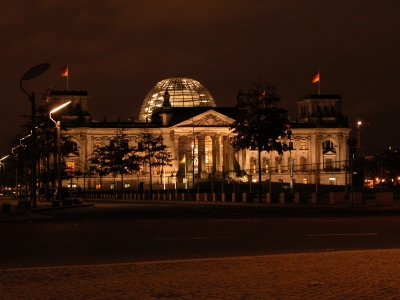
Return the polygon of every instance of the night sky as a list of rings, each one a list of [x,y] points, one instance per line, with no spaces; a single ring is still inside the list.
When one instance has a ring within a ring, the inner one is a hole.
[[[59,76],[66,63],[69,67],[69,90],[86,90],[92,97],[88,106],[93,120],[102,120],[104,115],[109,121],[131,117],[137,118],[144,97],[157,82],[172,76],[185,76],[199,81],[211,92],[218,106],[234,106],[238,89],[246,91],[251,83],[259,79],[275,86],[282,98],[280,105],[290,111],[292,120],[297,117],[297,101],[303,96],[318,92],[318,84],[311,84],[311,76],[320,69],[321,93],[341,94],[343,102],[343,114],[347,116],[353,129],[358,119],[363,122],[361,129],[361,145],[367,154],[374,154],[390,147],[400,147],[400,133],[398,129],[400,82],[400,1],[388,0],[323,0],[268,0],[169,0],[119,0],[111,1],[91,0],[77,1],[45,0],[41,1],[15,0],[0,3],[1,45],[0,91],[2,117],[0,121],[0,157],[11,151],[11,142],[21,131],[20,125],[25,122],[20,116],[30,114],[29,97],[20,90],[19,82],[23,74],[33,66],[43,63],[50,63],[51,67],[39,77],[22,83],[27,92],[36,92],[38,98],[49,88],[64,90],[68,87],[66,77]],[[37,99],[37,105],[44,104],[42,99]]]

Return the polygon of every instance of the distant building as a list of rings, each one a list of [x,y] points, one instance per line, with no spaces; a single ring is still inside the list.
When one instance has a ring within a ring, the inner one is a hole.
[[[308,95],[297,101],[298,109],[298,117],[291,121],[292,138],[293,150],[287,151],[281,156],[274,152],[262,152],[261,161],[257,161],[257,151],[251,150],[234,151],[230,143],[232,135],[230,127],[233,121],[229,114],[235,107],[218,107],[210,92],[197,81],[187,78],[170,78],[159,82],[152,88],[144,99],[138,120],[131,118],[127,120],[91,120],[89,107],[90,97],[85,91],[51,91],[47,97],[47,101],[55,106],[63,102],[72,101],[62,112],[61,127],[69,129],[63,133],[69,135],[73,143],[72,151],[66,159],[68,169],[72,171],[86,171],[88,165],[87,161],[95,147],[107,144],[109,139],[116,134],[117,129],[126,129],[125,133],[134,140],[139,133],[145,130],[157,135],[161,134],[174,159],[171,167],[153,168],[153,183],[177,183],[192,182],[193,176],[205,181],[212,177],[224,177],[243,182],[250,180],[258,180],[258,164],[261,164],[263,181],[290,182],[290,162],[292,157],[293,173],[292,177],[294,183],[313,183],[341,185],[346,184],[345,173],[348,156],[347,140],[351,131],[342,112],[342,100],[340,95]],[[148,166],[143,166],[140,172],[124,177],[124,187],[136,187],[139,181],[149,182]],[[100,189],[100,180],[94,173],[86,177],[85,188],[90,189]],[[102,177],[102,188],[115,188],[115,182],[112,176]],[[78,186],[83,187],[83,177],[75,181]]]

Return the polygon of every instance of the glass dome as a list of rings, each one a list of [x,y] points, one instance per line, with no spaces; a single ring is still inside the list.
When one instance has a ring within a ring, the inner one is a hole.
[[[139,116],[139,120],[146,121],[146,117],[150,122],[153,111],[157,108],[162,106],[164,100],[163,95],[167,89],[170,96],[170,102],[172,107],[196,107],[200,106],[211,107],[215,107],[216,104],[212,96],[206,88],[198,81],[188,78],[168,78],[157,83],[148,93],[143,102]]]

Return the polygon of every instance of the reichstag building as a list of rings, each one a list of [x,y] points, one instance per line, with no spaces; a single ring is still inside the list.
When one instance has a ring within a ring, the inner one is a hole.
[[[227,178],[236,182],[258,182],[258,168],[261,163],[262,173],[261,177],[263,181],[311,184],[316,183],[324,184],[343,185],[350,181],[346,176],[348,153],[347,139],[351,130],[342,112],[342,100],[340,95],[323,95],[315,94],[302,97],[297,101],[298,108],[297,117],[290,122],[292,133],[291,142],[294,149],[279,156],[276,152],[262,152],[260,162],[256,150],[247,149],[236,152],[230,144],[232,133],[230,129],[233,120],[230,116],[234,107],[218,107],[211,93],[198,81],[188,78],[168,78],[157,83],[148,93],[144,99],[137,119],[107,121],[108,120],[92,120],[90,113],[90,96],[84,91],[63,91],[53,90],[47,96],[47,103],[56,106],[68,101],[72,103],[62,110],[61,122],[62,132],[70,137],[73,145],[71,153],[65,158],[68,170],[88,170],[88,160],[96,146],[106,145],[110,138],[116,135],[117,129],[123,129],[134,144],[135,139],[141,132],[146,131],[162,137],[173,157],[172,166],[152,168],[152,178],[153,186],[158,185],[173,187],[188,187],[193,181],[193,177],[199,182],[217,178]],[[70,182],[64,181],[63,186],[81,187],[85,185],[86,189],[106,189],[118,187],[119,179],[109,175],[100,179],[93,174],[85,178],[81,177]],[[124,188],[137,188],[139,181],[149,185],[150,178],[148,166],[142,166],[141,170],[124,177]]]

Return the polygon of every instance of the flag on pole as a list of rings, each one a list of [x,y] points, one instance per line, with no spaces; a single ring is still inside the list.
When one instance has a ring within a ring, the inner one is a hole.
[[[68,63],[62,70],[61,75],[62,77],[66,77],[67,79],[67,91],[68,89],[68,84],[69,86],[68,81],[69,77],[68,76]]]
[[[185,153],[181,161],[179,162],[181,163],[185,163],[186,161],[186,155]]]
[[[264,91],[260,94],[259,99],[260,100],[261,100],[265,97],[266,91],[265,93],[265,88]]]
[[[66,77],[64,76],[68,76],[68,65],[67,65],[62,69],[61,76]]]
[[[320,81],[320,75],[318,71],[317,73],[315,73],[312,77],[312,83],[315,83]]]

